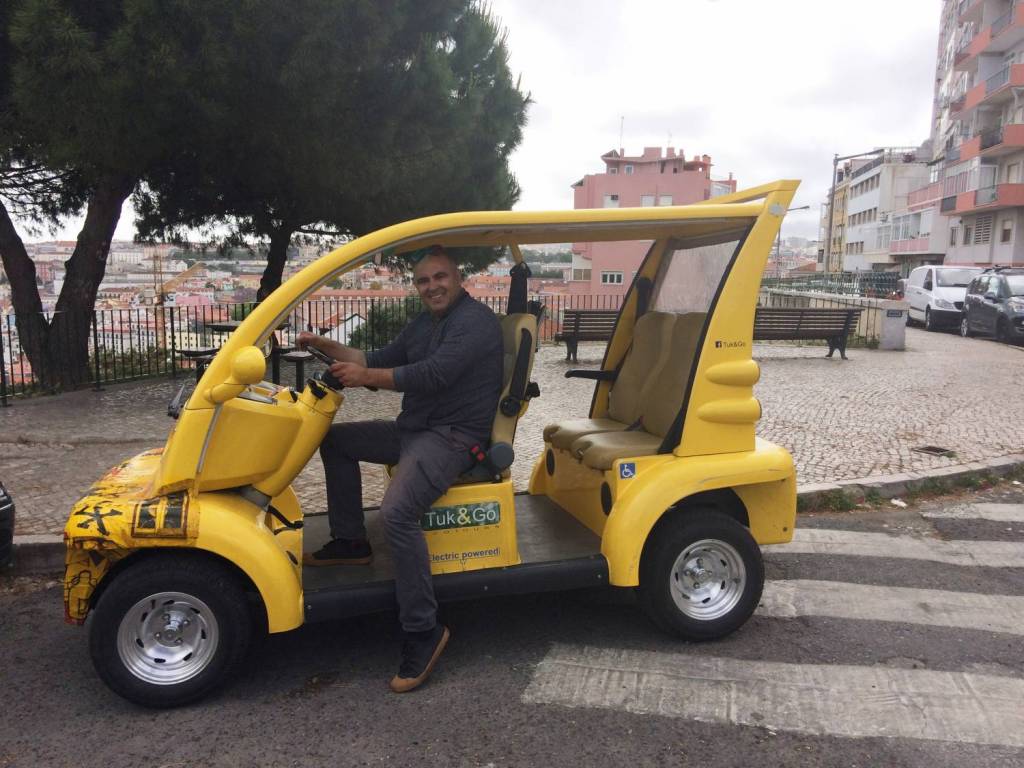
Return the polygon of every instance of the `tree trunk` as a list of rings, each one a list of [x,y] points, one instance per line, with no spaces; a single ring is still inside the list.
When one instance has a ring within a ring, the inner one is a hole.
[[[281,285],[283,277],[283,270],[286,263],[288,249],[295,226],[286,222],[271,231],[267,263],[257,294],[257,301],[262,301]]]
[[[30,258],[5,206],[0,200],[0,259],[11,285],[13,305],[20,346],[27,356],[34,375],[43,387],[50,389],[53,385],[47,360],[46,350],[49,331],[38,290],[34,263]]]
[[[77,239],[75,250],[66,264],[65,281],[56,305],[48,340],[47,357],[55,372],[54,378],[65,388],[75,388],[89,379],[89,363],[88,348],[97,291],[104,275],[111,242],[126,198],[131,194],[137,179],[129,176],[111,175],[101,179],[89,198],[85,221]]]

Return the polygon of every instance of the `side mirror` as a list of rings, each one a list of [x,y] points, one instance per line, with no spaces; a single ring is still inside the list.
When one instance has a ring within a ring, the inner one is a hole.
[[[219,404],[231,399],[241,393],[246,386],[260,382],[263,378],[266,370],[266,362],[263,354],[257,347],[247,346],[237,351],[231,361],[231,373],[226,381],[211,388],[207,391],[206,396],[211,402]]]

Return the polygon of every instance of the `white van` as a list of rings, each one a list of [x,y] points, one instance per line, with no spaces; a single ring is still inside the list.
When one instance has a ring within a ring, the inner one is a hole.
[[[905,298],[909,305],[909,321],[922,322],[927,330],[933,331],[943,327],[953,327],[959,325],[967,287],[973,278],[982,272],[981,267],[935,266],[922,266],[913,270],[906,281]]]

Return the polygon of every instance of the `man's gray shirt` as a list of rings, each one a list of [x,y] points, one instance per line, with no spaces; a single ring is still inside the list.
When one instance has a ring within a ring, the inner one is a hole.
[[[368,368],[392,368],[396,390],[404,393],[401,412],[396,421],[401,429],[418,430],[441,426],[451,426],[480,442],[488,441],[502,387],[503,371],[503,343],[500,323],[491,309],[471,297],[463,290],[444,316],[437,318],[425,311],[412,320],[387,347],[366,353]]]

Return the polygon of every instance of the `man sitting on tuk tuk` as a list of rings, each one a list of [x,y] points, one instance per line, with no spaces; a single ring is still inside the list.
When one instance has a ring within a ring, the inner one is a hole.
[[[473,463],[471,447],[486,446],[502,386],[503,347],[500,323],[490,308],[466,294],[456,262],[441,246],[433,246],[413,269],[414,286],[427,309],[411,321],[385,349],[365,352],[310,333],[299,334],[298,347],[313,346],[338,361],[329,366],[331,374],[346,387],[368,386],[403,392],[402,409],[397,419],[333,424],[320,447],[326,478],[331,540],[317,552],[307,555],[304,563],[313,566],[370,564],[373,556],[365,529],[359,461],[396,465],[379,509],[394,562],[399,619],[405,636],[400,669],[389,684],[394,692],[410,691],[425,681],[449,639],[449,630],[438,622],[428,551],[420,517]]]

